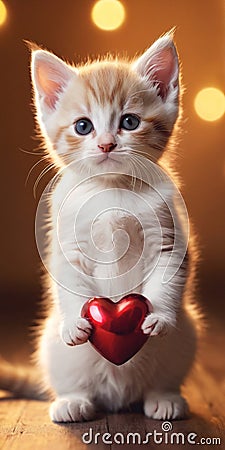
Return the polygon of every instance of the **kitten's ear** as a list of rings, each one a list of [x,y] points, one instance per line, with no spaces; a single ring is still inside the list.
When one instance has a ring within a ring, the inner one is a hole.
[[[36,101],[40,103],[41,110],[49,113],[55,109],[56,103],[64,89],[75,74],[75,71],[71,68],[59,58],[47,51],[41,50],[35,50],[32,52],[31,67],[31,74],[36,96]]]
[[[176,94],[178,95],[179,67],[178,57],[171,33],[169,33],[158,39],[140,58],[139,58],[134,62],[133,67],[149,84],[150,86],[157,85],[159,94],[164,101],[166,100],[168,93],[172,90],[176,90]]]

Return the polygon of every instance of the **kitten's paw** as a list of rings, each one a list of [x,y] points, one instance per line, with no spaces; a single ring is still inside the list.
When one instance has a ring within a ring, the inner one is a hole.
[[[62,339],[67,345],[72,346],[81,344],[86,343],[88,339],[92,329],[92,327],[88,320],[84,318],[78,318],[75,320],[70,320],[72,321],[66,320],[64,321],[61,328],[61,337]]]
[[[94,407],[91,401],[85,398],[74,396],[69,396],[64,398],[58,398],[50,405],[50,409],[49,411],[50,417],[53,422],[79,422],[91,420],[95,417],[95,412]]]
[[[169,327],[168,323],[161,317],[158,314],[154,313],[150,313],[145,319],[143,323],[141,328],[142,328],[144,334],[151,336],[164,335],[168,333]]]
[[[150,418],[161,420],[165,420],[182,419],[188,417],[188,407],[187,403],[184,398],[177,393],[163,393],[151,392],[146,398],[144,405],[144,411],[146,416]]]

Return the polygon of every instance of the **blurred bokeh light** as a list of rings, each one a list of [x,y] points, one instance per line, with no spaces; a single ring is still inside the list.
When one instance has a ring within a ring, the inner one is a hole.
[[[98,0],[92,10],[92,19],[96,26],[104,30],[110,31],[116,29],[121,26],[125,18],[125,11],[124,7],[120,1],[116,0]]]
[[[195,109],[200,118],[207,121],[215,121],[219,119],[223,116],[225,109],[225,98],[223,92],[216,88],[212,87],[208,87],[201,90],[197,95],[195,99],[194,106],[195,104]]]
[[[3,25],[6,20],[7,14],[7,12],[5,4],[4,5],[3,1],[0,0],[0,26]]]

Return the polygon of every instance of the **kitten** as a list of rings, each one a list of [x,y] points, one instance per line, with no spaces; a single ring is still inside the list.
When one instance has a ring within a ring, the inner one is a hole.
[[[67,64],[50,52],[39,49],[33,49],[31,69],[37,120],[49,154],[59,170],[57,180],[50,194],[50,220],[49,243],[45,264],[49,272],[47,283],[49,312],[42,331],[36,356],[43,375],[44,384],[54,392],[54,401],[50,407],[50,418],[56,422],[69,422],[94,419],[96,410],[116,411],[142,401],[146,417],[169,420],[186,417],[187,404],[180,394],[180,387],[193,362],[196,345],[196,321],[194,315],[186,306],[192,295],[191,288],[190,251],[186,251],[187,223],[183,217],[184,210],[167,165],[163,170],[162,156],[172,134],[179,112],[179,62],[172,35],[167,34],[160,38],[140,57],[132,62],[110,58],[76,67]],[[81,309],[88,298],[95,296],[109,297],[116,302],[124,295],[133,292],[139,292],[149,299],[153,306],[153,313],[147,315],[141,329],[150,337],[138,353],[122,366],[116,366],[101,357],[88,341],[92,328],[90,323],[81,316]]]

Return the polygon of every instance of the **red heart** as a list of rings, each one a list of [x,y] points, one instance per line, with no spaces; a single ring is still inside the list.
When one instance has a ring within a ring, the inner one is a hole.
[[[147,340],[148,336],[144,334],[141,328],[144,319],[149,312],[152,312],[152,305],[145,297],[139,294],[129,294],[124,297],[118,302],[115,303],[108,298],[100,297],[94,297],[86,302],[82,309],[81,316],[87,319],[91,322],[93,329],[89,339],[92,344],[99,353],[105,358],[116,365],[120,365],[124,363],[137,353]]]

